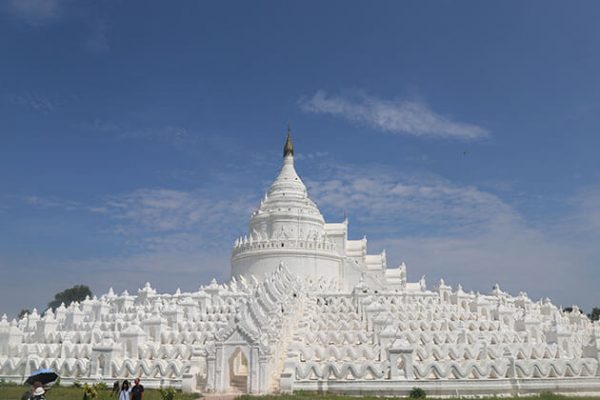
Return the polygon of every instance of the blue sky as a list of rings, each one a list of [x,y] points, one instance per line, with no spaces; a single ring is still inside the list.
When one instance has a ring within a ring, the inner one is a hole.
[[[587,310],[600,304],[597,288],[600,276],[600,138],[600,5],[596,2],[347,2],[262,2],[2,0],[0,12],[0,309],[14,316],[21,308],[43,307],[56,292],[77,283],[89,284],[98,295],[109,289],[134,291],[148,280],[161,291],[192,290],[213,278],[227,279],[232,241],[246,230],[248,215],[278,171],[286,126],[291,120],[299,172],[328,221],[339,221],[348,214],[352,238],[368,235],[371,252],[386,249],[390,266],[406,261],[411,281],[425,274],[431,286],[441,277],[454,286],[461,281],[466,290],[488,292],[496,281],[513,295],[524,289],[534,299],[547,296],[565,306],[577,303]]]

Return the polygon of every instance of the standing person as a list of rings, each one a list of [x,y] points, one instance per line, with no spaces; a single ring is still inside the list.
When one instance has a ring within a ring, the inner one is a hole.
[[[128,380],[124,380],[122,384],[121,389],[118,395],[118,400],[130,400],[131,394],[131,389]]]
[[[111,397],[115,396],[118,397],[119,397],[120,389],[120,385],[118,380],[114,382],[113,387],[111,393]]]
[[[143,385],[140,384],[140,380],[141,379],[137,378],[134,381],[134,385],[131,390],[131,400],[143,400],[144,396],[144,389]]]

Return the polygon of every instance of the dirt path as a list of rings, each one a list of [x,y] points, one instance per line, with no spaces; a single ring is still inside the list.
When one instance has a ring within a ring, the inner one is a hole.
[[[202,399],[213,400],[232,400],[236,398],[240,394],[204,394]]]

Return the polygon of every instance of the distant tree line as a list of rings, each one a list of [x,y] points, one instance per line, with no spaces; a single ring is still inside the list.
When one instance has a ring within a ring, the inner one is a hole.
[[[598,307],[594,307],[591,312],[587,314],[587,317],[592,321],[596,321],[600,320],[600,308]],[[562,310],[565,312],[573,312],[573,307],[566,307]],[[584,310],[580,309],[578,311],[583,314],[584,314]]]
[[[80,302],[84,300],[89,296],[90,298],[94,295],[91,290],[88,286],[84,285],[76,285],[72,287],[64,290],[54,295],[54,299],[49,302],[46,309],[56,310],[63,302],[67,306],[74,302]],[[23,309],[19,312],[18,317],[20,319],[25,315],[31,313],[31,309]]]
[[[76,285],[71,288],[65,290],[56,294],[55,295],[53,300],[48,303],[48,308],[52,309],[53,311],[57,308],[63,303],[67,306],[76,301],[79,302],[83,301],[88,296],[91,298],[93,296],[92,292],[88,286],[84,285]]]

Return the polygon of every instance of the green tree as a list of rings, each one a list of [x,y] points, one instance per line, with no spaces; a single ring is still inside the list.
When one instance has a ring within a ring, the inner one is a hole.
[[[568,307],[563,308],[563,311],[566,312],[570,313],[574,311],[573,307],[570,306]],[[583,314],[585,312],[581,309],[579,309],[578,312]]]
[[[27,314],[30,314],[31,312],[31,310],[27,309],[23,309],[19,312],[18,317],[19,320]]]
[[[86,296],[92,296],[92,293],[89,287],[85,285],[76,285],[70,288],[58,293],[54,295],[54,300],[48,303],[48,308],[54,310],[62,304],[60,303],[65,303],[67,306],[73,302],[77,301],[80,302],[85,300]]]
[[[596,307],[595,306],[589,314],[588,313],[588,318],[593,321],[597,321],[600,320],[600,308]]]

